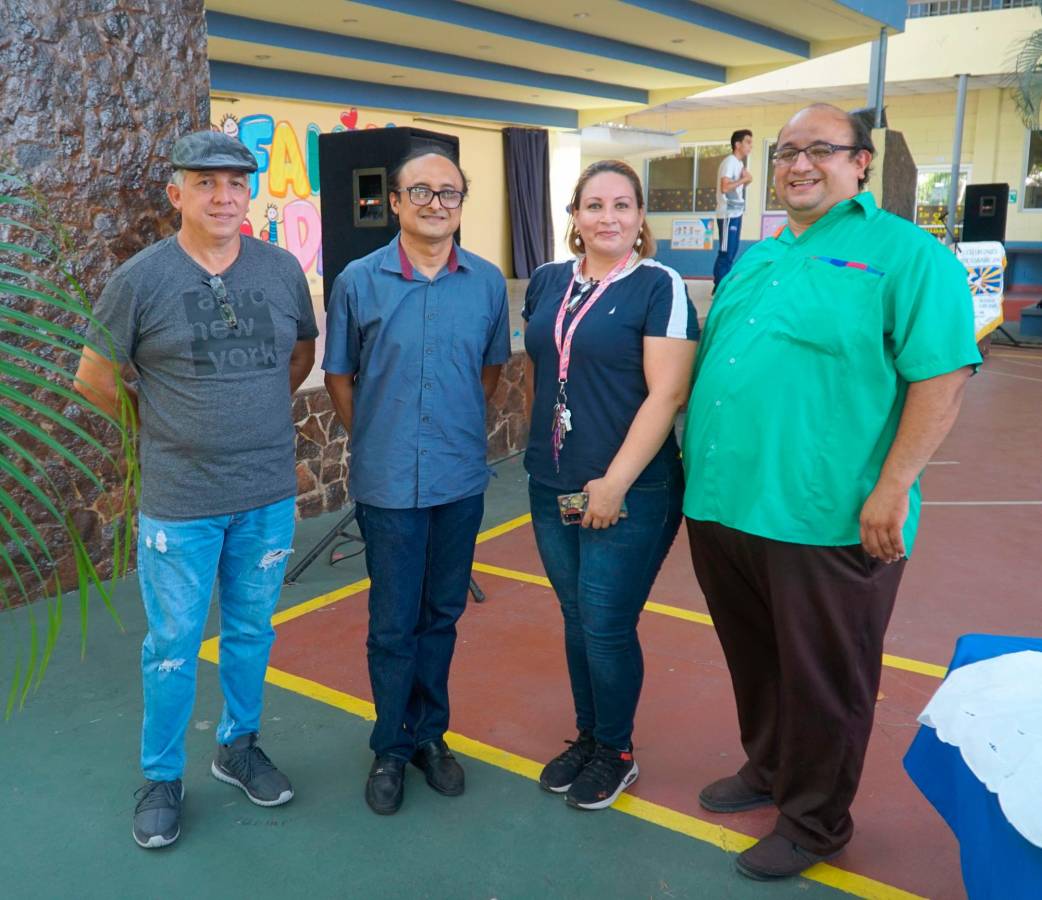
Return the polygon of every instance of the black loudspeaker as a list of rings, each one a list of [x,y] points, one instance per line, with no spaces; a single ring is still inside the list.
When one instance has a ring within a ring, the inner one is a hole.
[[[388,176],[402,160],[415,150],[430,146],[447,154],[459,164],[459,139],[454,136],[408,127],[392,127],[324,134],[319,135],[319,162],[324,300],[327,308],[334,280],[350,261],[362,257],[387,244],[399,230],[388,203]]]
[[[961,238],[962,242],[985,241],[1005,242],[1005,237],[1009,188],[1009,184],[968,184],[965,191],[963,228]]]

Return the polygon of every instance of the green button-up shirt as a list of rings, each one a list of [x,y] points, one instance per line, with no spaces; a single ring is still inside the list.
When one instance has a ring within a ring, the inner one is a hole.
[[[683,513],[692,519],[713,521],[770,539],[823,546],[858,544],[860,510],[874,487],[897,430],[909,384],[982,362],[975,343],[973,308],[965,270],[950,251],[912,223],[878,209],[868,192],[841,202],[797,238],[788,228],[748,249],[716,293],[695,363],[695,379],[685,424],[683,453],[687,479]],[[910,552],[919,520],[920,496],[918,480],[910,492],[910,511],[904,531],[905,547]]]

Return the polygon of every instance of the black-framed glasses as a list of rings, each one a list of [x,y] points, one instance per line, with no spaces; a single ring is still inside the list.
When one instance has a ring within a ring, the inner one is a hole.
[[[222,279],[218,274],[210,278],[207,282],[213,293],[223,320],[230,329],[237,329],[238,323],[237,317],[234,310],[227,300],[227,289]]]
[[[429,205],[436,196],[444,209],[456,209],[463,203],[465,192],[453,189],[434,190],[426,186],[418,185],[400,189],[397,193],[407,192],[413,205],[422,207]]]
[[[849,145],[838,145],[825,142],[815,142],[803,148],[787,147],[775,150],[771,155],[772,161],[777,165],[791,165],[795,163],[801,153],[805,154],[810,163],[822,163],[835,153],[842,150],[849,151],[856,151],[862,148]]]

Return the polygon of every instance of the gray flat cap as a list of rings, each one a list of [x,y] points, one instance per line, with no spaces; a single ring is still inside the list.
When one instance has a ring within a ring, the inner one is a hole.
[[[194,170],[235,170],[253,172],[258,168],[256,160],[244,143],[221,132],[213,131],[199,131],[181,137],[174,145],[169,158],[170,162],[175,169]]]

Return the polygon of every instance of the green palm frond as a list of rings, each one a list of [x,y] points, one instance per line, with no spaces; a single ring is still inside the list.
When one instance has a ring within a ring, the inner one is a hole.
[[[23,704],[46,670],[62,621],[63,588],[56,561],[62,555],[73,559],[81,625],[81,652],[85,652],[89,601],[93,587],[118,623],[109,585],[101,576],[102,562],[93,558],[75,519],[87,499],[107,493],[112,512],[112,579],[124,574],[129,564],[132,526],[131,512],[138,486],[135,424],[129,397],[119,377],[120,418],[111,418],[74,391],[75,369],[88,325],[100,339],[85,343],[105,358],[114,358],[111,336],[94,319],[86,294],[72,273],[74,254],[68,232],[53,218],[46,202],[6,160],[0,160],[0,608],[45,597],[46,623],[41,629],[35,609],[29,607],[27,640],[0,645],[0,669],[11,666],[13,675],[6,706],[7,715]],[[81,458],[89,450],[94,464]]]
[[[1019,115],[1026,127],[1036,129],[1042,126],[1042,60],[1042,28],[1029,35],[1022,43],[1015,47],[1009,79],[1012,99]],[[1042,1],[1038,5],[1042,11]]]

